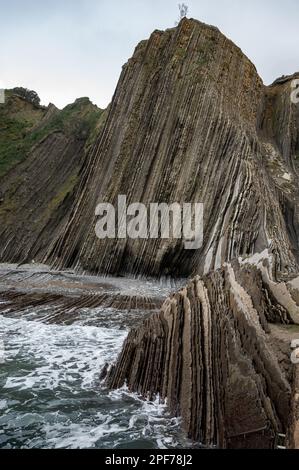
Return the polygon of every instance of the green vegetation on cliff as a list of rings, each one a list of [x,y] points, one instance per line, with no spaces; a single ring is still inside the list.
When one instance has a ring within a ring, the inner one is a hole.
[[[61,132],[68,136],[75,136],[80,140],[86,140],[90,143],[91,138],[94,134],[103,111],[92,104],[88,98],[82,98],[77,100],[72,104],[67,106],[61,111],[51,105],[47,108],[31,102],[18,95],[12,90],[6,90],[6,101],[4,105],[0,105],[0,178],[3,176],[17,164],[25,160],[29,154],[31,149],[53,132]]]

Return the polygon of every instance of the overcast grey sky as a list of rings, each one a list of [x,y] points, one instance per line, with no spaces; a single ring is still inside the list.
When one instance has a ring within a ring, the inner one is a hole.
[[[0,14],[1,20],[0,31],[1,49],[0,72],[0,87],[24,86],[36,90],[45,105],[50,101],[60,107],[74,101],[77,97],[88,96],[101,107],[106,107],[111,100],[122,66],[132,54],[138,42],[147,38],[154,29],[165,29],[173,26],[178,16],[178,0],[0,0]],[[299,0],[185,0],[189,7],[189,16],[216,26],[239,46],[255,64],[265,83],[269,84],[278,76],[299,71],[299,26]]]

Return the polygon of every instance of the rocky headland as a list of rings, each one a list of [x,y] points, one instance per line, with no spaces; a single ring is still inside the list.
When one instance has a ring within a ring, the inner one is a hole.
[[[124,66],[110,106],[102,112],[87,99],[80,99],[60,112],[54,105],[44,108],[9,90],[6,103],[0,107],[0,263],[47,263],[55,270],[73,270],[75,275],[105,275],[186,279],[184,288],[165,299],[106,292],[102,285],[80,281],[81,286],[65,285],[61,292],[54,292],[52,274],[38,276],[30,286],[18,286],[19,280],[9,270],[2,273],[1,298],[10,303],[10,316],[33,305],[56,305],[56,319],[76,316],[82,307],[117,305],[127,311],[132,305],[148,314],[130,333],[117,362],[104,372],[108,387],[117,388],[124,385],[146,398],[158,396],[167,402],[172,414],[182,417],[182,425],[189,437],[205,446],[240,448],[299,447],[299,367],[291,361],[291,340],[299,338],[299,227],[298,210],[299,106],[291,101],[292,82],[299,74],[278,79],[270,86],[264,85],[251,61],[216,28],[185,17],[176,28],[156,32],[137,46],[133,56]],[[127,195],[128,202],[204,203],[204,239],[202,248],[186,251],[181,240],[169,239],[143,240],[99,240],[95,233],[96,218],[95,209],[99,202],[115,203],[119,194]]]

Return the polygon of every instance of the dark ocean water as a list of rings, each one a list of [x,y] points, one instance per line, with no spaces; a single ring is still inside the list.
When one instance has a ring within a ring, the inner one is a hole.
[[[127,332],[127,327],[122,325],[123,312],[110,310],[104,312],[94,311],[93,315],[83,316],[71,325],[46,324],[35,317],[34,312],[29,312],[21,317],[7,318],[0,315],[0,338],[4,347],[4,352],[0,367],[0,448],[170,448],[191,446],[181,431],[179,420],[168,415],[165,405],[161,404],[158,399],[154,402],[146,402],[136,395],[130,393],[125,389],[114,391],[107,390],[100,380],[100,372],[103,365],[115,361]]]

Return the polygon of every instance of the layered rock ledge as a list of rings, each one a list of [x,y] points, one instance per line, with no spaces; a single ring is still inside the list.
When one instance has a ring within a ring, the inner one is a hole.
[[[138,392],[147,399],[159,395],[162,400],[166,400],[170,410],[174,415],[182,417],[182,424],[190,438],[205,445],[223,448],[272,448],[277,446],[282,435],[286,436],[282,445],[294,446],[293,428],[299,430],[294,411],[295,385],[296,366],[292,364],[290,342],[292,337],[299,337],[299,308],[295,300],[295,292],[289,284],[272,282],[268,274],[268,261],[260,261],[259,267],[235,261],[203,277],[196,277],[183,289],[166,300],[160,312],[145,320],[142,326],[130,332],[117,363],[111,368],[107,381],[109,387],[118,388],[126,384],[131,391]]]

